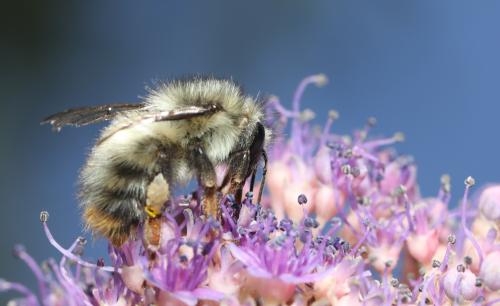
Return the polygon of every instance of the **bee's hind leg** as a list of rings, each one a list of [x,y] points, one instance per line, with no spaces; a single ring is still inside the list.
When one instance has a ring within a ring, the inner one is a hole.
[[[149,246],[157,246],[160,244],[161,218],[164,208],[165,203],[169,200],[170,194],[169,185],[161,172],[152,179],[147,188],[146,204],[144,208],[146,215],[146,219],[144,225],[144,232],[145,238]]]
[[[245,182],[249,175],[251,158],[249,149],[237,152],[233,153],[229,161],[228,170],[219,189],[225,195],[229,194],[233,194],[235,198],[234,214],[233,218],[238,219],[241,207],[242,198],[243,192],[243,187]],[[253,189],[253,182],[256,177],[252,176],[251,189]]]
[[[235,194],[237,204],[241,204],[242,190],[246,180],[251,176],[250,183],[250,191],[253,192],[257,167],[261,159],[267,160],[264,149],[265,129],[262,124],[258,123],[256,127],[253,139],[251,143],[243,143],[239,145],[246,149],[238,151],[232,153],[229,159],[229,169],[221,185],[220,190],[225,194]],[[264,170],[261,186],[257,200],[260,203],[262,187],[265,177],[265,172]]]
[[[224,194],[232,194],[235,196],[237,203],[241,203],[242,189],[246,179],[248,177],[250,158],[249,154],[249,150],[242,151],[236,152],[231,155],[228,166],[228,170],[219,189]]]
[[[199,184],[203,188],[204,192],[203,208],[206,216],[210,216],[215,219],[219,219],[220,215],[219,207],[217,199],[217,182],[215,169],[199,142],[196,142],[191,145],[189,159],[191,164],[193,165],[197,175]]]

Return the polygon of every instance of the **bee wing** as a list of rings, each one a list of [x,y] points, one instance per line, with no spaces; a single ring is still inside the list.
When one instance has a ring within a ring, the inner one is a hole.
[[[144,116],[140,118],[140,122],[156,122],[165,121],[184,120],[211,114],[216,113],[222,109],[217,105],[213,104],[212,105],[196,106],[187,106],[169,111],[165,111],[154,114],[149,114]]]
[[[157,112],[157,113],[152,112],[144,114],[143,115],[132,119],[129,123],[122,126],[118,129],[102,138],[97,142],[97,146],[98,145],[104,142],[116,133],[123,130],[130,128],[138,124],[159,122],[166,121],[186,120],[197,117],[213,114],[222,110],[220,106],[213,104],[214,105],[198,106],[188,106],[168,111]]]
[[[51,124],[55,130],[59,131],[63,126],[70,125],[77,127],[100,122],[112,119],[119,113],[127,111],[140,109],[145,107],[144,103],[135,104],[129,103],[124,104],[111,104],[87,107],[69,109],[52,115],[42,120],[41,124]]]

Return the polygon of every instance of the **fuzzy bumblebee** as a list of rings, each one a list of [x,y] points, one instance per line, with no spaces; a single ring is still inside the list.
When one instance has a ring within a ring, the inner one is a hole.
[[[261,103],[243,93],[240,87],[229,79],[197,78],[172,81],[153,89],[141,104],[116,104],[72,109],[49,116],[42,123],[49,123],[58,131],[65,125],[81,126],[107,120],[113,120],[103,131],[91,151],[80,175],[80,199],[85,224],[90,230],[107,238],[117,247],[125,242],[139,224],[149,218],[159,217],[162,207],[150,198],[168,199],[172,188],[185,184],[195,177],[204,191],[203,208],[207,216],[218,217],[217,191],[234,194],[240,198],[243,185],[248,177],[252,176],[252,186],[258,162],[265,157],[265,149],[271,134],[269,129],[264,126],[264,115]],[[221,185],[217,187],[215,167],[222,164],[227,165],[227,171]],[[148,187],[154,180],[164,190],[148,192]]]

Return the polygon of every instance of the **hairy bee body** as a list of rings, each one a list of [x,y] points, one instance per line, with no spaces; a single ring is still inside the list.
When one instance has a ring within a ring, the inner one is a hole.
[[[260,105],[252,98],[243,94],[239,87],[229,80],[209,79],[196,78],[184,81],[175,81],[161,86],[152,92],[145,100],[142,108],[119,113],[103,131],[89,155],[80,175],[80,198],[84,222],[89,229],[108,238],[116,245],[121,245],[129,236],[132,230],[146,218],[145,207],[148,185],[155,176],[161,173],[171,187],[181,185],[196,177],[210,193],[214,193],[216,185],[214,166],[226,164],[234,168],[240,168],[239,176],[246,179],[257,162],[256,157],[248,156],[252,151],[263,149],[265,137],[269,137],[262,125],[263,115]],[[154,115],[191,107],[212,107],[217,110],[212,113],[178,120],[156,121]],[[237,177],[239,171],[233,169],[231,176]],[[248,161],[247,165],[242,163],[241,158]],[[242,184],[241,179],[236,183]]]

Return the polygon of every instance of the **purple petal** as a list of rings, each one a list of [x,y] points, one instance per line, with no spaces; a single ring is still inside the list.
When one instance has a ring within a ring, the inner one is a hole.
[[[335,267],[331,267],[323,271],[314,273],[306,274],[299,276],[294,275],[290,274],[283,274],[279,276],[280,279],[286,282],[294,284],[299,284],[304,283],[315,282],[329,275],[333,274],[334,271],[335,273]]]
[[[191,293],[199,299],[215,301],[219,301],[223,299],[225,295],[223,293],[207,288],[198,288],[194,290]]]
[[[194,306],[197,304],[198,300],[194,294],[188,291],[178,291],[174,293],[171,293],[172,296],[181,301],[189,306]]]
[[[270,278],[273,276],[269,272],[261,268],[259,264],[255,259],[255,258],[251,256],[240,248],[233,244],[229,244],[228,246],[231,253],[235,258],[247,266],[246,270],[252,275],[256,277]]]

